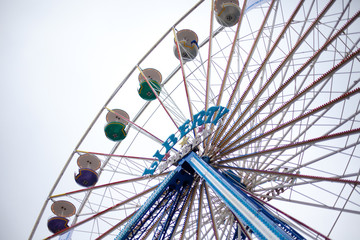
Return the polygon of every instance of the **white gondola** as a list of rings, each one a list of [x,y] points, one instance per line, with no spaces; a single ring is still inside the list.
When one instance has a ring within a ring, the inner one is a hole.
[[[225,27],[231,27],[238,23],[241,11],[238,0],[216,0],[215,3],[215,17],[219,24]]]
[[[185,30],[178,31],[176,34],[177,39],[182,59],[184,62],[191,61],[195,59],[198,53],[198,37],[196,33],[191,30],[187,29],[183,29]],[[175,42],[175,44],[173,49],[175,55],[178,60],[179,58],[179,52]]]

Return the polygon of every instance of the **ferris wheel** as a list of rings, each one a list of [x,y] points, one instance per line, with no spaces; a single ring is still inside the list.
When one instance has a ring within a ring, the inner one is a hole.
[[[201,0],[193,7],[160,38],[120,83],[93,121],[67,161],[42,208],[29,239],[290,239],[333,239],[357,236],[356,226],[360,219],[360,49],[360,5],[359,1],[305,0],[290,1],[272,0],[223,0],[207,1]]]

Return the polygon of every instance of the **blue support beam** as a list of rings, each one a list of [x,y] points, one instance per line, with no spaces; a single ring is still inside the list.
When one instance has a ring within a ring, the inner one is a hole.
[[[305,238],[301,236],[298,232],[286,223],[281,220],[275,216],[271,214],[269,210],[262,204],[251,196],[247,194],[241,189],[245,186],[244,185],[238,182],[233,178],[229,178],[225,175],[229,174],[227,173],[221,175],[224,175],[229,180],[238,191],[241,194],[252,202],[259,209],[258,211],[263,213],[268,217],[276,224],[286,232],[294,239],[301,240],[305,240]]]
[[[161,196],[164,193],[168,186],[171,181],[178,171],[177,172],[176,170],[168,174],[167,176],[164,180],[156,189],[153,193],[129,221],[124,228],[118,235],[115,239],[116,240],[120,240],[131,239],[136,235],[137,229],[141,227],[139,224],[141,220],[151,208],[152,206],[156,206],[155,203]]]
[[[242,222],[245,226],[250,228],[252,233],[259,239],[303,240],[305,239],[287,224],[271,214],[262,204],[242,190],[245,187],[235,173],[229,172],[221,173],[211,166],[208,161],[202,159],[192,151],[178,162],[178,167],[166,177],[153,193],[134,215],[115,239],[115,240],[136,239],[149,235],[153,228],[154,224],[158,224],[153,235],[154,239],[170,239],[174,232],[177,224],[180,220],[182,211],[187,207],[186,204],[193,182],[196,173],[206,181],[206,182],[234,214],[238,220]],[[238,239],[238,235],[235,233],[233,238]],[[245,235],[241,233],[241,239],[244,239]]]
[[[155,235],[163,236],[169,233],[173,233],[176,222],[172,220],[178,218],[180,211],[176,208],[188,198],[190,187],[193,181],[193,174],[184,171],[182,166],[178,166],[174,171],[169,174],[129,221],[124,228],[114,240],[139,239],[154,223],[159,222],[158,226],[155,232]]]
[[[277,222],[264,213],[263,209],[257,205],[246,195],[240,193],[238,189],[233,186],[224,176],[194,153],[192,152],[182,160],[188,162],[195,171],[198,174],[205,180],[212,189],[222,200],[226,204],[236,217],[246,225],[250,227],[254,234],[260,239],[273,239],[271,240],[280,239],[289,240],[300,239],[290,234],[279,226]]]
[[[135,235],[137,237],[135,238],[140,238],[148,229],[148,228],[152,226],[161,213],[167,205],[167,204],[170,198],[171,199],[174,194],[174,192],[167,189],[158,199],[151,207],[143,216],[136,226],[135,224],[133,228],[133,230],[129,233],[128,238],[130,239],[134,238]]]
[[[181,218],[181,214],[184,209],[185,206],[188,202],[188,198],[190,198],[190,192],[191,187],[189,185],[187,189],[185,189],[185,190],[182,195],[183,195],[184,199],[181,200],[181,206],[175,210],[175,212],[170,220],[171,220],[170,224],[162,239],[172,239],[172,237],[176,229],[176,226],[179,222]]]
[[[177,193],[174,199],[172,202],[171,206],[166,214],[167,216],[160,220],[159,224],[153,238],[154,240],[156,239],[161,240],[170,239],[172,234],[181,209],[179,206],[181,202],[185,203],[188,196],[188,194],[190,187],[191,186],[187,185],[181,188]]]

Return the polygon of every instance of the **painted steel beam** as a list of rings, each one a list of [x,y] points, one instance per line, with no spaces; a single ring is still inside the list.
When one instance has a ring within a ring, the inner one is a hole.
[[[191,173],[183,170],[183,166],[178,166],[175,170],[168,174],[161,184],[156,188],[152,194],[140,208],[136,212],[123,229],[114,240],[138,239],[152,231],[152,227],[155,223],[157,226],[153,237],[157,239],[167,239],[167,237],[172,235],[174,229],[181,212],[177,207],[181,205],[183,208],[183,203],[187,200],[189,189],[192,185],[193,179],[193,170],[190,168]]]
[[[175,171],[179,169],[176,169],[167,176],[163,181],[156,189],[153,193],[134,215],[126,225],[124,229],[119,233],[115,240],[121,240],[126,239],[133,229],[133,228],[143,217],[146,213],[160,197],[164,192],[173,178],[179,171]]]
[[[193,152],[184,158],[190,165],[206,182],[212,189],[222,200],[226,204],[236,217],[242,221],[251,228],[255,235],[260,239],[295,239],[282,229],[271,219],[267,215],[260,211],[259,207],[255,205],[252,201],[245,196],[239,193],[239,191],[222,175],[211,166],[194,153]]]

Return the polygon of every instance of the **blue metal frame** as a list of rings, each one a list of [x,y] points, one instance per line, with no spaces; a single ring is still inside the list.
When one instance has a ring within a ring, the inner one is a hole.
[[[169,212],[164,211],[164,213],[168,215],[165,219],[165,217],[161,219],[153,237],[154,240],[156,239],[160,240],[165,239],[171,239],[171,237],[175,229],[175,225],[179,217],[179,215],[181,208],[177,208],[181,202],[185,203],[187,201],[183,201],[187,198],[188,194],[187,194],[190,187],[190,185],[188,185],[183,187],[176,194],[176,196],[172,204]],[[165,234],[169,232],[169,235]],[[176,221],[171,221],[174,219]],[[165,220],[166,221],[161,221],[161,220]]]
[[[174,171],[170,173],[156,189],[153,193],[129,221],[124,228],[114,240],[137,239],[145,233],[154,222],[159,222],[156,230],[155,231],[155,235],[162,236],[173,234],[175,225],[178,220],[180,212],[177,206],[183,202],[185,202],[189,194],[189,190],[193,181],[193,173],[189,173],[183,170],[183,166],[178,166]],[[169,213],[166,209],[170,209]]]
[[[240,191],[231,184],[224,176],[194,153],[191,153],[182,160],[187,161],[191,166],[208,184],[213,190],[223,201],[238,219],[251,228],[255,235],[260,239],[299,239],[290,235],[285,231],[271,218],[255,204],[250,200],[248,196],[240,193]]]
[[[221,173],[224,177],[228,179],[229,182],[233,184],[233,185],[239,192],[241,194],[248,199],[253,202],[253,204],[257,206],[259,210],[260,211],[269,217],[272,221],[278,225],[294,239],[305,240],[305,238],[301,236],[298,232],[286,223],[281,220],[275,216],[271,214],[269,210],[262,204],[254,198],[245,193],[242,189],[246,186],[240,182],[239,183],[239,178],[234,178],[233,175],[232,171],[229,172]]]
[[[139,238],[145,233],[150,226],[152,226],[160,214],[163,210],[167,203],[172,197],[174,195],[172,191],[166,190],[161,196],[151,207],[147,212],[145,212],[140,222],[136,225],[134,225],[128,236],[129,239],[132,239],[135,235],[138,239]],[[142,224],[139,227],[138,224]]]
[[[192,151],[180,161],[178,163],[178,167],[168,175],[130,220],[124,228],[114,240],[137,239],[148,231],[149,227],[157,223],[153,239],[171,239],[181,215],[183,209],[191,192],[190,190],[193,183],[195,173],[201,176],[212,189],[230,209],[239,221],[248,228],[260,239],[267,239],[304,240],[304,238],[287,224],[271,214],[269,210],[255,199],[242,190],[246,186],[241,183],[241,179],[231,172],[226,172],[222,173],[213,168],[206,160],[203,160]],[[237,230],[235,230],[234,239],[238,238]],[[245,235],[242,232],[241,239],[244,239]]]
[[[185,205],[190,197],[191,193],[190,195],[190,186],[189,184],[189,188],[185,189],[183,196],[185,196],[184,202],[183,200],[180,208],[177,208],[175,213],[174,214],[173,221],[171,221],[169,226],[168,229],[163,236],[163,239],[172,239],[172,237],[175,231],[177,225],[181,218],[181,213],[184,208]]]

